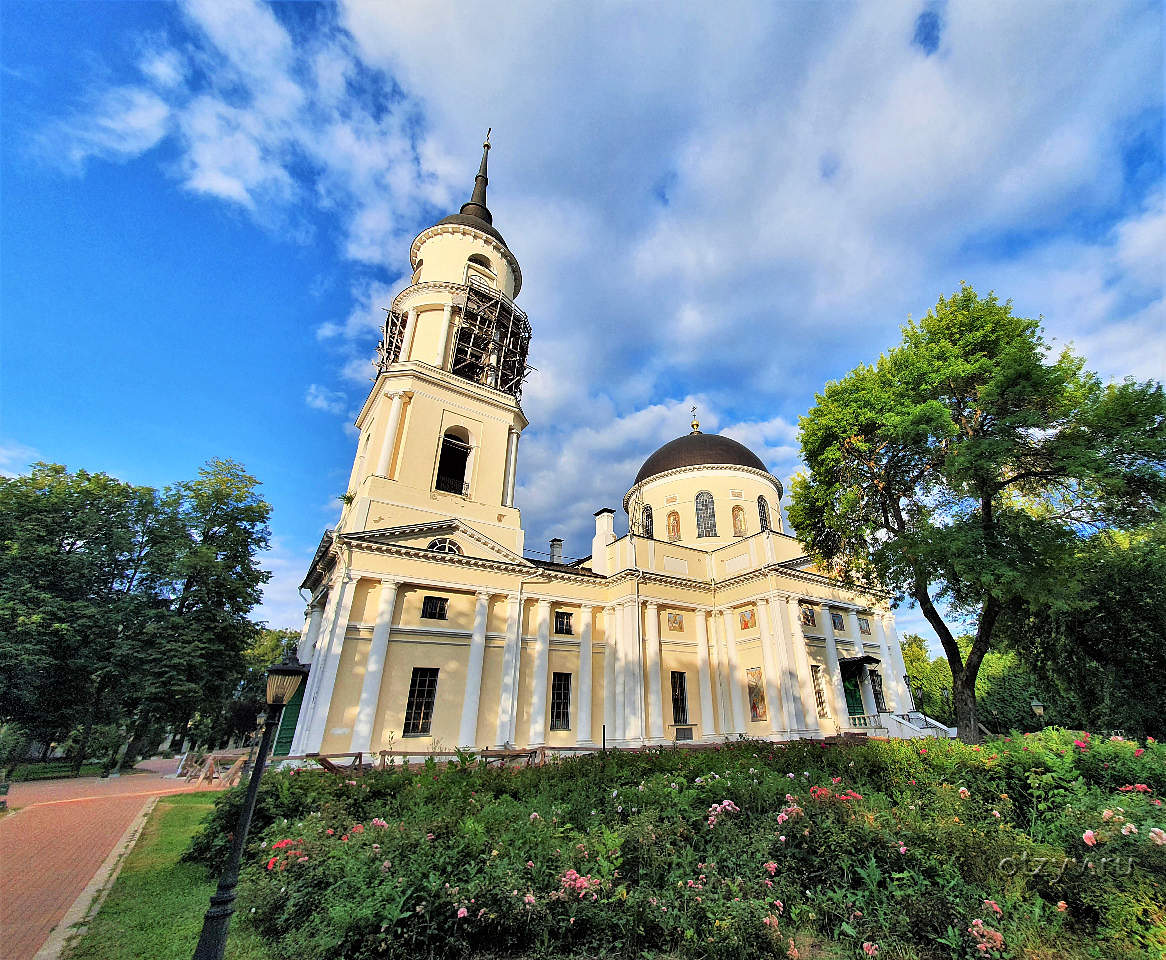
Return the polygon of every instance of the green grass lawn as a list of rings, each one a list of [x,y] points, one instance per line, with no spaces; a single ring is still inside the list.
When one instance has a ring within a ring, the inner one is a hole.
[[[84,935],[65,953],[68,960],[189,960],[196,946],[204,912],[216,883],[200,865],[178,862],[201,821],[214,805],[206,794],[187,794],[161,797],[99,912]],[[259,939],[236,917],[233,922],[227,955],[232,960],[266,960],[270,956]]]

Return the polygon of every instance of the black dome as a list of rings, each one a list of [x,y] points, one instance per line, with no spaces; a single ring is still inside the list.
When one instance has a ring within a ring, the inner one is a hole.
[[[662,446],[647,458],[636,477],[635,485],[672,469],[710,464],[741,466],[757,469],[768,473],[765,464],[745,446],[730,438],[718,435],[695,432],[675,439]]]

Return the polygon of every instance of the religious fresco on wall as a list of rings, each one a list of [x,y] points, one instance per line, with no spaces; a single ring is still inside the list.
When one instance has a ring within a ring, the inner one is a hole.
[[[834,630],[843,631],[845,630],[844,618],[842,614],[837,612],[831,612],[831,619]]]
[[[684,622],[683,613],[667,612],[667,627],[669,631],[678,632],[682,632],[684,628]]]
[[[751,717],[752,721],[767,721],[767,712],[761,667],[751,667],[746,670],[747,683]]]
[[[751,608],[740,612],[739,617],[739,623],[741,631],[749,631],[756,628],[756,617],[755,610]]]
[[[871,628],[869,620],[864,617],[859,617],[858,620],[860,633],[864,635],[871,635]]]
[[[667,527],[669,540],[674,542],[680,539],[680,520],[678,512],[672,511],[667,514]]]
[[[801,608],[801,622],[803,626],[813,627],[816,626],[815,611],[810,607],[802,605]]]
[[[744,537],[746,533],[744,509],[739,505],[735,505],[732,509],[732,520],[734,537]]]

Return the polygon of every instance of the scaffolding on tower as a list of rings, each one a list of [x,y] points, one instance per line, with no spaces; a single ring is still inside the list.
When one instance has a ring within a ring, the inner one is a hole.
[[[451,372],[460,377],[507,393],[519,400],[524,382],[531,369],[527,360],[532,331],[527,315],[501,292],[472,280],[453,299],[459,311],[451,360]]]

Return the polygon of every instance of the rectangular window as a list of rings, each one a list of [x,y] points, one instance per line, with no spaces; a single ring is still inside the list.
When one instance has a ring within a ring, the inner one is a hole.
[[[434,596],[424,596],[421,617],[422,619],[441,620],[448,620],[447,609],[448,602],[447,598]]]
[[[685,672],[671,671],[671,678],[672,708],[673,710],[674,724],[681,725],[689,723],[688,710],[686,676]]]
[[[435,668],[414,667],[412,672],[403,726],[403,736],[428,736],[430,732],[439,670]]]
[[[881,676],[877,670],[868,668],[868,673],[877,710],[881,713],[888,712],[884,697],[883,684]]]
[[[860,633],[864,635],[871,635],[871,628],[869,619],[864,617],[859,617],[858,621]]]
[[[818,664],[811,665],[812,680],[817,710],[818,717],[823,719],[828,717],[825,695],[822,683],[821,668]]]
[[[568,612],[556,611],[554,615],[554,633],[557,635],[573,635],[572,620],[572,613]]]
[[[550,730],[570,730],[571,679],[572,675],[568,673],[555,672],[552,674],[550,712]]]
[[[844,630],[845,628],[843,615],[837,612],[831,612],[831,620],[834,630]]]
[[[816,618],[813,608],[804,605],[800,607],[801,615],[801,622],[803,626],[812,627],[816,626]]]

